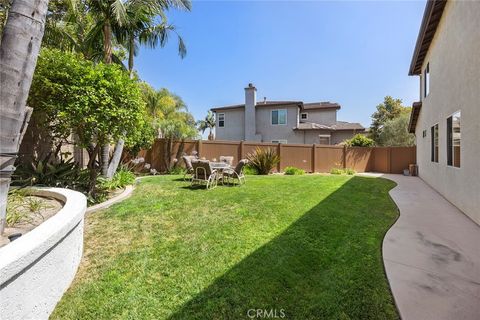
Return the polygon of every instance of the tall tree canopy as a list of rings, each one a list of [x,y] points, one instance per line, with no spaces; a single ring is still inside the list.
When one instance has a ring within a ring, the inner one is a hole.
[[[370,127],[370,135],[373,140],[379,144],[379,138],[382,131],[386,122],[397,118],[403,114],[410,114],[410,108],[404,107],[401,99],[395,99],[390,96],[386,96],[381,104],[377,105],[377,111],[372,114],[372,123]]]
[[[179,163],[173,159],[179,159],[183,151],[183,142],[184,140],[198,137],[198,133],[193,115],[189,112],[187,106],[180,97],[172,93],[168,90],[164,88],[156,90],[144,82],[142,87],[145,101],[151,118],[152,124],[156,130],[158,138],[164,138],[167,146],[163,161],[165,166],[168,170]],[[174,156],[173,152],[173,145],[175,141],[181,141],[180,146]]]
[[[397,117],[391,120],[385,122],[381,131],[378,138],[378,145],[383,146],[415,146],[415,135],[408,132],[408,128],[410,113],[403,112]]]

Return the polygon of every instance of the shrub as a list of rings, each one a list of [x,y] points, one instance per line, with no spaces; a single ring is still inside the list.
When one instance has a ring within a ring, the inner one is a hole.
[[[339,175],[344,173],[344,170],[342,169],[336,168],[332,168],[330,172],[332,174]]]
[[[128,170],[124,168],[120,168],[111,179],[107,179],[101,178],[97,179],[99,180],[100,187],[111,191],[111,190],[115,190],[120,188],[124,188],[125,186],[133,184],[135,180],[135,174]]]
[[[249,166],[257,171],[257,173],[261,175],[265,175],[269,174],[272,170],[279,162],[280,158],[274,150],[270,148],[264,149],[257,147],[254,152],[247,155],[247,158],[249,162]]]
[[[348,146],[365,147],[373,147],[375,144],[374,140],[371,139],[362,134],[356,134],[355,136],[348,140],[345,140],[345,144]]]
[[[336,168],[332,168],[330,172],[331,174],[340,175],[342,174],[353,175],[357,172],[356,171],[350,168],[342,169]]]
[[[301,175],[305,174],[305,171],[302,169],[294,167],[286,167],[284,171],[284,174],[287,175]]]
[[[12,185],[21,187],[32,186],[40,186],[57,187],[70,188],[75,190],[87,188],[88,184],[88,175],[82,174],[82,170],[73,162],[73,159],[65,160],[61,159],[58,163],[51,163],[46,160],[35,160],[26,165],[19,165],[12,178]]]
[[[32,116],[41,127],[49,132],[55,139],[60,140],[68,139],[72,134],[76,137],[74,142],[76,146],[86,149],[91,160],[88,164],[88,168],[91,172],[89,176],[88,192],[93,194],[97,176],[100,168],[96,163],[97,151],[101,146],[108,145],[121,139],[125,140],[125,147],[134,149],[145,148],[153,142],[155,132],[151,127],[151,123],[138,81],[130,78],[129,74],[118,65],[99,63],[84,59],[81,55],[53,49],[44,48],[39,56],[28,98],[28,105],[33,107],[34,111]]]
[[[345,173],[348,175],[353,175],[357,172],[356,171],[350,168],[346,168],[348,169],[345,169]]]
[[[258,175],[258,174],[257,170],[253,167],[249,166],[251,165],[246,165],[244,168],[244,174],[247,175]]]

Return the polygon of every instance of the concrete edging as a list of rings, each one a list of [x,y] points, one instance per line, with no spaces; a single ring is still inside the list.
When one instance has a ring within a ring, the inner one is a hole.
[[[95,212],[109,207],[114,204],[118,203],[130,197],[134,190],[136,185],[140,182],[143,178],[154,177],[153,175],[146,175],[148,176],[137,177],[135,180],[135,184],[126,186],[124,191],[120,194],[106,201],[87,208],[86,211],[87,214]]]
[[[55,198],[64,202],[63,208],[54,215],[32,230],[13,242],[8,244],[0,249],[0,315],[6,319],[47,319],[64,293],[70,285],[75,275],[81,259],[83,250],[83,235],[84,217],[86,209],[86,196],[76,191],[58,188],[40,188],[32,190],[30,194]]]
[[[86,212],[87,214],[95,212],[100,210],[105,209],[116,203],[120,202],[129,197],[132,193],[134,189],[134,185],[128,185],[122,193],[106,201],[87,208]]]

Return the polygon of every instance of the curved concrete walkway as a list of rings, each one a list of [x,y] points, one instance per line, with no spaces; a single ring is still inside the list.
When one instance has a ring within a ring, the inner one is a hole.
[[[402,319],[436,319],[480,319],[480,227],[419,178],[386,174],[381,176],[392,180],[399,184],[389,192],[400,211],[400,217],[387,233],[383,243],[383,258],[387,276],[399,311]]]

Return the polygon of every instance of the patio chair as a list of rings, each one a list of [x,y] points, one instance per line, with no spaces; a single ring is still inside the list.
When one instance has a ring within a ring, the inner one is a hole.
[[[186,167],[186,171],[184,175],[184,179],[186,182],[188,174],[190,176],[190,180],[193,176],[194,170],[192,164],[192,160],[197,159],[192,156],[183,155],[182,158],[184,162]]]
[[[191,183],[192,186],[196,184],[200,185],[205,184],[207,189],[213,188],[217,186],[218,182],[218,178],[217,171],[212,169],[208,160],[194,160],[192,163],[193,171],[194,171]]]
[[[246,182],[244,172],[244,168],[248,161],[249,160],[243,159],[238,162],[238,163],[234,169],[228,169],[223,171],[222,183],[226,180],[229,184],[231,180],[235,185],[235,181],[238,180],[239,185],[241,185],[243,179],[243,184],[247,183]]]
[[[220,162],[222,162],[226,163],[230,166],[234,165],[233,164],[234,157],[232,156],[220,156],[219,159]]]

